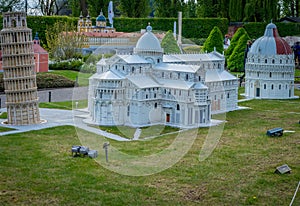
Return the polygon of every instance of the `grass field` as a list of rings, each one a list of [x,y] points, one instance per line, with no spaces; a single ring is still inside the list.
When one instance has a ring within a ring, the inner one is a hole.
[[[52,70],[54,71],[50,71],[52,72],[50,73],[57,74],[67,77],[65,78],[68,78],[74,81],[75,81],[77,77],[78,78],[78,82],[79,86],[88,86],[88,78],[93,74],[83,73],[79,72],[70,70]]]
[[[252,100],[238,104],[252,109],[229,112],[226,116],[226,123],[217,127],[224,126],[224,130],[216,148],[210,156],[203,161],[199,161],[199,154],[209,130],[208,128],[199,128],[196,140],[186,155],[171,167],[159,173],[147,176],[131,176],[121,175],[107,169],[107,165],[118,167],[120,163],[114,159],[114,150],[109,148],[110,162],[105,164],[103,148],[99,147],[99,157],[95,159],[85,158],[72,158],[70,152],[71,146],[81,144],[82,138],[90,139],[92,149],[108,140],[102,137],[68,126],[64,126],[19,134],[0,136],[0,205],[289,205],[294,193],[300,177],[300,124],[300,99],[296,100]],[[144,141],[117,142],[109,139],[110,146],[124,153],[143,158],[151,154],[160,152],[174,142],[176,135],[167,135]],[[288,132],[278,138],[271,138],[266,136],[266,130],[276,127],[281,127]],[[274,173],[276,167],[287,163],[292,169],[291,174],[278,175]],[[293,205],[300,205],[300,193],[299,191]],[[300,95],[298,90],[295,95]]]
[[[60,109],[71,110],[76,108],[79,109],[86,108],[88,104],[87,101],[88,100],[76,100],[78,101],[74,101],[56,102],[43,102],[39,103],[39,107],[42,108]],[[76,103],[76,102],[78,102],[77,106]]]

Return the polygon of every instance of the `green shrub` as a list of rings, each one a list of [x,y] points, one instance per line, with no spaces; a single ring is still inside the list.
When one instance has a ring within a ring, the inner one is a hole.
[[[231,55],[227,61],[227,66],[230,70],[231,71],[237,72],[244,71],[244,62],[245,52],[247,45],[247,41],[251,39],[247,33],[240,38],[237,45],[234,49]]]
[[[173,33],[170,29],[166,34],[162,40],[161,45],[164,50],[165,53],[180,53],[180,49],[173,35]]]
[[[49,64],[49,70],[67,70],[80,71],[81,66],[84,64],[83,61],[79,60],[67,60],[69,61],[64,61],[56,62]]]
[[[82,65],[82,66],[80,70],[80,72],[85,73],[96,73],[96,65],[94,64],[86,64]]]
[[[51,88],[69,87],[74,87],[75,85],[75,81],[73,81],[61,75],[54,74],[48,73],[37,73],[36,80],[37,78],[37,85],[38,89]]]
[[[219,53],[223,53],[224,48],[223,45],[223,37],[222,33],[218,27],[216,25],[211,31],[202,48],[204,52],[213,52],[215,47],[216,49]]]
[[[193,42],[191,43],[194,43],[198,45],[203,46],[205,41],[206,41],[206,38],[191,38],[189,39]]]

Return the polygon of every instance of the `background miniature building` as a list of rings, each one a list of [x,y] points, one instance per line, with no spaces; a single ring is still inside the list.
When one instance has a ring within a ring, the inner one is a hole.
[[[118,54],[108,59],[101,59],[97,64],[97,73],[90,78],[89,89],[89,110],[93,123],[101,125],[128,125],[137,127],[161,124],[185,128],[204,126],[210,123],[212,111],[216,113],[237,109],[237,90],[238,86],[236,78],[223,69],[225,61],[224,56],[216,52],[205,54],[191,54],[163,55],[163,50],[158,39],[152,32],[152,27],[148,26],[145,33],[140,38],[137,43],[133,54]]]
[[[255,41],[252,45],[248,53],[245,69],[245,96],[248,98],[279,99],[297,98],[294,95],[294,71],[295,65],[293,52],[290,46],[279,36],[276,25],[271,23],[266,26],[264,35]]]
[[[3,13],[3,28],[1,31],[1,42],[3,66],[4,73],[3,75],[6,98],[7,112],[8,119],[7,123],[17,125],[35,124],[40,123],[40,117],[38,105],[37,87],[36,80],[36,75],[34,69],[34,58],[32,36],[31,29],[27,28],[26,16],[26,12],[9,12],[7,13]]]
[[[40,41],[38,35],[38,33],[37,32],[33,41],[34,58],[35,60],[35,72],[48,72],[49,65],[48,61],[49,59],[49,55],[47,51],[40,46]]]
[[[135,45],[140,37],[141,37],[142,33],[135,33],[117,32],[115,28],[109,27],[107,25],[107,20],[102,11],[101,11],[99,15],[96,19],[96,24],[97,25],[93,26],[89,14],[85,19],[81,14],[77,25],[77,29],[80,33],[86,37],[84,43],[85,45],[82,51],[84,55],[85,54],[92,53],[96,54],[111,53],[116,53],[116,51],[119,51],[127,53],[132,52]],[[164,38],[164,34],[155,34],[160,39]]]
[[[113,33],[116,31],[115,28],[109,27],[106,24],[106,17],[104,16],[102,10],[99,15],[96,19],[96,24],[94,27],[92,24],[91,18],[88,13],[87,18],[83,18],[82,14],[81,13],[80,18],[77,25],[78,32],[90,32],[109,33]]]

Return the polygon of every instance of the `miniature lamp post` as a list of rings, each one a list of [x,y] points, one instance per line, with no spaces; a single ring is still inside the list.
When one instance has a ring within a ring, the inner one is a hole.
[[[105,142],[103,145],[103,149],[105,150],[106,162],[108,162],[108,146],[110,145],[109,142]]]

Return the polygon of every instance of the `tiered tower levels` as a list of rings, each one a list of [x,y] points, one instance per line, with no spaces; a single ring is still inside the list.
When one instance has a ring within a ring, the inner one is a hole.
[[[35,124],[40,123],[40,117],[38,105],[37,87],[35,70],[34,69],[35,66],[34,57],[32,35],[31,29],[27,28],[26,13],[22,12],[9,12],[3,14],[3,28],[1,31],[1,42],[3,66],[3,77],[6,96],[6,101],[8,120],[8,124],[20,125]]]

